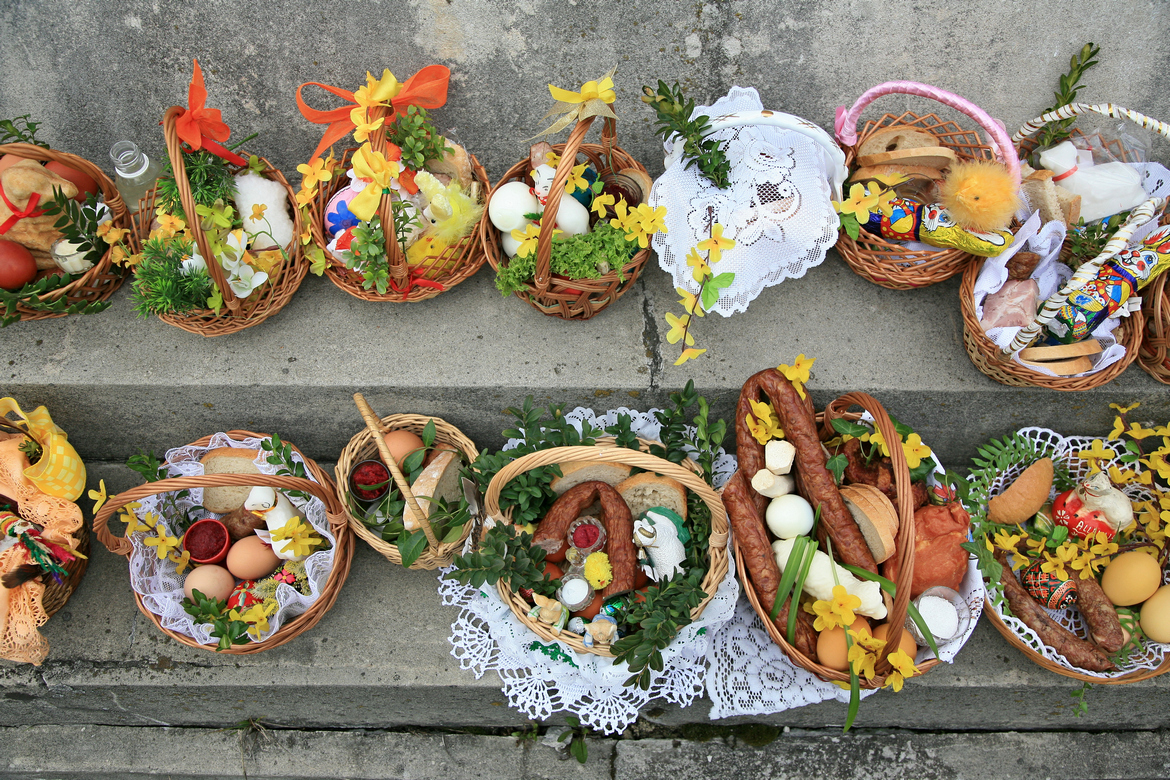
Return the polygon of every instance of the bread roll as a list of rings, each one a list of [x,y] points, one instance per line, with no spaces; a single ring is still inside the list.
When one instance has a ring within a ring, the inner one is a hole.
[[[255,463],[259,451],[241,448],[224,447],[211,450],[200,459],[205,475],[230,474],[262,474]],[[242,507],[252,489],[251,486],[229,486],[225,487],[208,487],[203,489],[203,505],[208,511],[219,514],[231,512]]]

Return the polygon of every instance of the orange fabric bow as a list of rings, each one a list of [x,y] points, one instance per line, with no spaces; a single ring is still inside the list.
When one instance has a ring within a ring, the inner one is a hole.
[[[220,110],[204,108],[207,94],[201,68],[196,58],[194,62],[193,76],[189,85],[188,107],[176,119],[176,132],[181,141],[185,142],[192,150],[199,150],[203,148],[236,165],[246,165],[248,161],[216,142],[226,141],[230,135],[230,128],[222,121]]]
[[[352,92],[316,82],[307,82],[299,86],[296,95],[297,104],[303,116],[315,124],[327,124],[328,128],[310,160],[319,158],[323,151],[351,132],[355,127],[350,114],[358,104]],[[430,65],[420,70],[401,85],[401,89],[390,100],[390,110],[386,118],[387,123],[393,120],[397,111],[404,110],[411,105],[426,109],[438,108],[446,103],[450,71],[445,65]],[[316,85],[347,101],[346,105],[332,110],[324,111],[311,108],[304,101],[301,94],[304,86]]]

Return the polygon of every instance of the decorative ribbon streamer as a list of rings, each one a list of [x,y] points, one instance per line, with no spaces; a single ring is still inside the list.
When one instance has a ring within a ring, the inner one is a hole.
[[[13,214],[0,225],[0,236],[9,230],[21,219],[27,217],[35,217],[40,216],[44,213],[44,209],[35,209],[41,197],[40,193],[31,193],[24,209],[17,208],[8,198],[1,185],[0,188],[0,196]]]
[[[385,69],[381,80],[376,80],[367,72],[367,84],[356,93],[316,82],[307,82],[300,85],[296,93],[297,104],[303,116],[312,123],[329,125],[310,160],[316,160],[328,148],[356,128],[352,116],[355,106],[362,108],[378,105],[389,106],[385,121],[392,121],[398,111],[404,111],[411,105],[426,109],[438,108],[446,103],[450,69],[441,65],[430,65],[422,69],[401,84]],[[330,110],[319,110],[309,107],[302,97],[304,86],[317,86],[346,101],[346,105]]]
[[[579,92],[573,92],[548,84],[550,93],[557,102],[541,120],[545,120],[560,114],[564,115],[534,138],[559,132],[572,123],[596,116],[618,119],[608,105],[614,103],[616,99],[612,77],[616,71],[614,67],[598,81],[590,81],[583,84]]]
[[[389,286],[394,292],[401,293],[405,296],[412,290],[415,285],[435,289],[441,292],[446,289],[442,284],[426,279],[420,274],[416,272],[412,272],[409,276],[405,285],[400,288],[390,277]]]
[[[243,166],[247,164],[247,160],[224,147],[219,142],[227,140],[230,135],[230,128],[222,121],[220,109],[205,109],[207,93],[201,68],[196,58],[194,62],[193,76],[189,85],[188,106],[176,119],[176,134],[193,150],[205,149],[232,164]]]

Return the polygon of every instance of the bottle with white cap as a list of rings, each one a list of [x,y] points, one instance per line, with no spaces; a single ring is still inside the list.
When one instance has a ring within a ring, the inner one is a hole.
[[[1137,171],[1123,162],[1112,162],[1093,165],[1089,154],[1078,160],[1078,150],[1071,142],[1066,141],[1041,152],[1039,160],[1041,167],[1053,172],[1053,182],[1058,185],[1081,197],[1080,217],[1088,223],[1134,208],[1146,200],[1147,196],[1141,185],[1141,178]]]
[[[116,174],[116,186],[129,212],[133,215],[139,211],[140,201],[155,184],[161,172],[159,164],[151,160],[133,141],[118,141],[111,147],[110,156],[114,163]]]

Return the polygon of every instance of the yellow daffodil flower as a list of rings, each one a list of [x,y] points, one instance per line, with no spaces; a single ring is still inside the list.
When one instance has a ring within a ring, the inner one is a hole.
[[[176,574],[182,574],[190,565],[190,555],[189,551],[184,550],[180,553],[176,551],[172,552],[168,555],[168,559],[177,565]]]
[[[931,456],[931,450],[928,446],[923,444],[920,435],[916,433],[911,433],[902,445],[903,450],[907,460],[908,468],[913,469],[918,467],[923,459]]]
[[[696,358],[706,352],[706,348],[702,349],[686,348],[675,362],[674,365],[679,366],[689,360]]]
[[[516,256],[524,258],[536,251],[538,241],[540,234],[540,225],[532,222],[526,225],[524,230],[514,229],[511,232],[512,238],[520,243],[516,252]]]
[[[834,585],[832,592],[831,609],[840,619],[842,625],[850,625],[856,620],[854,611],[861,606],[861,599],[857,596],[848,593],[844,586]]]
[[[681,297],[678,302],[683,306],[684,310],[699,317],[705,316],[705,312],[701,306],[697,295],[682,288],[676,288],[676,291]]]
[[[588,163],[583,163],[573,167],[566,181],[565,188],[565,194],[570,195],[578,189],[584,190],[589,187],[589,183],[584,176],[584,172],[588,167]]]
[[[1090,462],[1090,473],[1095,473],[1101,470],[1097,462],[1103,460],[1110,460],[1117,457],[1117,453],[1113,450],[1104,446],[1104,443],[1099,439],[1094,439],[1090,449],[1078,451],[1077,456],[1081,459]]]
[[[864,675],[867,680],[872,680],[876,674],[875,667],[876,660],[876,655],[867,651],[859,642],[854,642],[848,653],[847,660],[851,665],[853,672],[860,677]]]
[[[112,221],[108,220],[101,223],[96,231],[97,235],[105,241],[109,245],[119,244],[129,232],[126,228],[114,228]]]
[[[167,535],[165,531],[157,528],[158,536],[148,537],[143,540],[145,545],[149,547],[155,547],[159,560],[166,558],[169,552],[178,548],[179,544],[179,539],[175,537]]]
[[[900,648],[889,655],[887,659],[894,670],[905,678],[909,678],[918,674],[919,672],[914,664],[914,659],[909,656],[905,651]]]
[[[606,207],[614,205],[615,201],[615,197],[609,193],[602,193],[594,198],[590,208],[597,214],[599,218],[604,218],[606,211]]]
[[[99,481],[99,490],[89,490],[87,495],[90,499],[95,501],[92,511],[95,515],[105,503],[108,499],[104,479]]]
[[[711,237],[698,243],[697,248],[708,253],[708,263],[720,263],[722,251],[736,247],[736,242],[732,239],[723,237],[724,226],[717,222],[712,225]]]
[[[1114,403],[1110,403],[1108,407],[1115,409],[1121,414],[1126,414],[1131,411],[1138,408],[1140,404],[1138,401],[1129,406],[1123,407]]]
[[[815,600],[812,605],[813,614],[816,615],[813,626],[816,631],[820,632],[841,626],[839,617],[832,608],[831,602],[822,600]]]
[[[690,314],[685,314],[680,317],[675,316],[673,313],[667,312],[665,318],[670,327],[667,336],[668,343],[674,344],[681,340],[686,333],[686,346],[694,345],[694,338],[687,330],[690,319]]]
[[[688,266],[694,269],[692,273],[694,280],[700,283],[712,275],[711,269],[704,258],[699,253],[697,249],[693,248],[687,253],[686,262]]]
[[[878,187],[872,194],[862,184],[856,183],[851,186],[848,199],[840,202],[831,201],[833,208],[840,214],[845,215],[852,214],[860,225],[865,225],[869,220],[871,211],[877,210],[879,203]]]
[[[895,671],[891,671],[887,676],[886,681],[882,688],[891,688],[896,693],[901,691],[903,687],[904,679],[902,675]]]
[[[302,174],[301,189],[313,189],[319,184],[331,180],[333,174],[331,169],[327,167],[326,160],[318,158],[307,164],[301,164],[297,166],[297,171]]]

